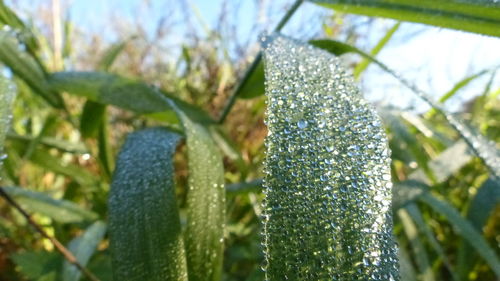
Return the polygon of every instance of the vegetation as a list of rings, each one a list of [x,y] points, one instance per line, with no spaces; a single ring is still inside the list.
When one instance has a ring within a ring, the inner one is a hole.
[[[6,78],[0,77],[0,142],[7,157],[3,157],[0,215],[0,280],[264,280],[263,264],[268,270],[270,262],[291,261],[292,251],[273,252],[274,258],[264,262],[262,218],[267,219],[269,201],[262,207],[266,128],[265,124],[264,66],[260,52],[250,64],[240,46],[235,46],[237,60],[228,55],[227,42],[217,30],[209,30],[208,35],[181,46],[174,65],[161,60],[162,50],[142,33],[126,35],[123,40],[102,48],[97,44],[83,44],[79,52],[74,46],[81,39],[71,21],[55,17],[52,41],[45,32],[18,16],[13,9],[0,0],[0,62]],[[458,81],[448,93],[426,93],[394,72],[391,68],[375,58],[402,24],[396,23],[371,51],[359,50],[351,36],[342,41],[340,27],[325,19],[325,36],[305,43],[339,56],[349,53],[358,56],[353,72],[358,79],[370,63],[387,72],[431,106],[431,110],[423,114],[386,107],[376,108],[385,126],[391,154],[393,232],[398,243],[401,280],[495,280],[500,278],[498,235],[500,231],[500,153],[496,145],[500,140],[500,85],[495,85],[496,69],[487,69]],[[335,11],[334,19],[349,19],[345,12],[421,23],[491,36],[500,36],[500,5],[494,1],[440,1],[381,0],[371,1],[318,0],[310,1]],[[450,114],[441,104],[457,94],[470,82],[481,76],[490,76],[479,96],[468,102],[458,114]],[[315,213],[315,208],[304,208],[305,215],[296,214],[303,227],[283,226],[285,235],[320,224],[301,218],[328,219],[331,213]],[[294,280],[332,276],[305,264],[288,276]],[[274,31],[279,32],[303,3],[299,0],[290,6]],[[310,248],[299,243],[290,234],[288,244],[293,243],[306,253],[293,261],[311,260]],[[268,277],[274,281],[285,268],[278,265]],[[337,249],[335,257],[348,257],[348,249]],[[268,161],[267,171],[279,168],[280,162]],[[159,24],[156,34],[158,41],[164,36],[164,28]],[[346,105],[341,116],[357,116]],[[355,245],[359,240],[355,235],[346,239]],[[272,133],[284,133],[287,127],[280,127]],[[266,179],[267,189],[271,186],[269,172]],[[368,171],[381,176],[379,168]],[[270,155],[278,155],[277,150],[269,149]],[[343,268],[350,275],[355,270]],[[273,234],[265,230],[266,239]],[[356,205],[348,205],[357,212]]]

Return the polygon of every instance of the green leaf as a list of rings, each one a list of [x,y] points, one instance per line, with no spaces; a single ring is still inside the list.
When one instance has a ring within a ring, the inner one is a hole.
[[[49,84],[55,89],[59,91],[65,91],[71,94],[85,97],[92,101],[104,104],[108,104],[116,106],[141,114],[160,112],[172,110],[171,103],[173,103],[195,121],[201,123],[213,123],[214,121],[204,112],[200,109],[178,99],[168,95],[153,87],[141,82],[131,79],[112,74],[101,72],[58,72],[52,74],[49,78]]]
[[[175,194],[173,156],[179,139],[179,135],[163,128],[152,128],[133,133],[128,136],[118,156],[117,165],[112,182],[109,200],[109,225],[110,245],[114,280],[151,280],[187,280],[186,262],[180,222]]]
[[[420,196],[420,200],[424,202],[437,212],[444,216],[453,227],[458,234],[469,243],[491,268],[497,277],[500,278],[500,261],[495,252],[488,244],[481,234],[479,233],[469,221],[462,217],[456,209],[444,201],[437,198],[429,193],[424,193]]]
[[[410,243],[416,262],[418,268],[421,273],[421,280],[426,281],[431,281],[435,280],[435,279],[429,260],[426,250],[422,242],[419,237],[417,227],[412,220],[408,212],[404,209],[398,209],[398,215],[403,225],[406,234]]]
[[[34,92],[40,96],[51,105],[57,108],[63,108],[64,106],[63,101],[60,95],[52,90],[46,81],[44,70],[39,66],[33,58],[19,49],[17,41],[9,34],[4,32],[0,32],[0,61],[10,68],[14,74],[23,80]]]
[[[116,59],[122,52],[126,46],[128,42],[128,40],[124,40],[124,41],[119,42],[112,45],[106,50],[103,56],[98,64],[98,69],[104,71],[108,71],[109,69],[115,61]]]
[[[396,31],[397,31],[401,24],[399,21],[398,23],[394,24],[379,41],[375,46],[370,52],[370,55],[374,57],[381,51],[390,40]],[[372,61],[368,59],[364,58],[355,68],[353,72],[353,74],[356,79],[359,78],[360,74],[367,68]]]
[[[483,70],[479,72],[465,78],[461,80],[454,85],[452,89],[451,89],[442,96],[439,100],[440,103],[443,103],[456,94],[460,90],[466,86],[471,82],[485,74],[490,72],[490,70]],[[433,116],[436,112],[436,110],[432,108],[426,115],[427,119]]]
[[[405,206],[405,209],[421,233],[425,234],[426,237],[431,246],[443,261],[453,279],[458,281],[459,279],[457,275],[455,270],[452,268],[451,263],[448,258],[446,254],[433,233],[428,223],[425,221],[419,208],[416,203],[410,203]]]
[[[61,268],[62,258],[58,253],[54,252],[39,251],[37,252],[26,252],[16,253],[11,256],[12,261],[14,262],[24,276],[26,276],[29,280],[40,281],[55,281],[59,280],[57,274]]]
[[[186,251],[189,276],[189,281],[197,281],[206,280],[219,281],[222,277],[223,245],[225,223],[225,201],[224,174],[222,157],[208,130],[199,124],[192,121],[181,111],[176,109],[178,116],[181,121],[186,137],[189,176],[188,181],[189,190],[187,196],[187,224],[185,233]]]
[[[2,187],[9,195],[16,199],[16,200],[21,206],[27,210],[47,216],[56,221],[63,223],[74,223],[78,222],[91,221],[97,219],[97,214],[87,210],[72,202],[59,199],[55,199],[46,194],[47,193],[38,192],[17,187]]]
[[[247,72],[250,73],[243,76],[247,79],[242,80],[237,87],[236,94],[239,98],[248,99],[253,98],[264,94],[264,65],[259,54],[255,59],[254,63],[248,68]]]
[[[76,181],[79,184],[84,187],[93,187],[99,182],[97,178],[87,170],[78,165],[71,163],[67,163],[63,162],[60,158],[53,156],[45,150],[37,149],[32,154],[29,160],[35,164],[50,171],[66,176],[72,180]]]
[[[88,151],[84,144],[79,142],[71,142],[56,138],[50,137],[43,137],[38,141],[42,144],[49,148],[54,148],[63,152],[73,153],[78,154],[83,154],[88,153]],[[19,135],[12,132],[7,134],[7,138],[11,140],[20,142],[24,145],[28,146],[27,145],[37,137],[29,135]]]
[[[85,104],[81,115],[80,122],[80,132],[83,138],[95,137],[100,126],[104,118],[106,111],[106,106],[102,104],[89,100]]]
[[[489,179],[482,184],[477,193],[473,198],[467,213],[467,219],[474,227],[478,231],[482,234],[482,230],[493,211],[498,205],[500,202],[500,182],[493,179]],[[473,253],[470,244],[463,241],[459,247],[458,260],[459,275],[465,278],[475,262],[475,258],[478,254]]]
[[[69,243],[68,248],[70,251],[76,258],[80,265],[86,267],[88,262],[95,251],[98,245],[103,238],[105,234],[106,230],[106,224],[100,221],[97,221],[87,228],[84,233],[80,236],[74,239]],[[81,276],[81,271],[77,267],[65,260],[63,264],[62,275],[62,280],[67,281],[76,281],[80,280]]]
[[[310,1],[342,12],[377,17],[384,17],[404,21],[420,23],[459,30],[494,36],[500,36],[500,3],[494,0],[477,1],[473,0],[448,0],[444,1],[424,0],[415,1],[411,0],[312,0]]]
[[[383,280],[399,280],[397,253],[392,234],[390,164],[386,134],[380,119],[364,99],[339,59],[320,49],[280,36],[272,36],[265,41],[264,54],[266,82],[268,136],[266,140],[266,158],[264,168],[264,247],[266,280],[373,280],[372,276],[384,276]]]
[[[12,105],[16,95],[16,92],[13,84],[2,75],[0,75],[0,154],[3,154],[3,150],[4,144],[5,139],[10,126]],[[2,162],[0,159],[0,163]]]

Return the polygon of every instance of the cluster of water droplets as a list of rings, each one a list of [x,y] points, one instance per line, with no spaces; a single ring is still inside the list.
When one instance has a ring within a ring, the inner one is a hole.
[[[314,47],[277,35],[267,38],[264,44],[264,57],[266,80],[267,109],[266,122],[269,132],[266,142],[264,220],[264,239],[266,280],[399,280],[396,248],[392,235],[390,161],[386,137],[379,118],[364,100],[337,58]]]
[[[11,108],[16,95],[16,89],[14,85],[8,80],[4,76],[0,75],[0,166],[3,165],[3,161],[8,156],[4,152],[3,148],[6,135],[9,128],[12,117]]]

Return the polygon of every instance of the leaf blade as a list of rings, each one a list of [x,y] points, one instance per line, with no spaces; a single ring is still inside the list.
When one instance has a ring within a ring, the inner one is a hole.
[[[494,1],[461,1],[457,0],[445,1],[420,0],[422,1],[400,0],[312,0],[311,2],[330,8],[344,12],[369,16],[382,17],[431,25],[493,36],[500,36],[500,5]]]
[[[152,128],[130,134],[127,139],[118,157],[117,166],[113,177],[109,201],[109,228],[111,253],[113,268],[113,275],[115,280],[187,280],[186,264],[180,223],[175,195],[172,158],[179,138],[177,134],[162,128]]]

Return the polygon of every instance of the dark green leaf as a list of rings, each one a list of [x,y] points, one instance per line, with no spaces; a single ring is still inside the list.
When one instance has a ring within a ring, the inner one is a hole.
[[[187,225],[185,234],[187,261],[190,281],[220,281],[222,272],[223,246],[225,219],[225,202],[224,173],[221,155],[208,130],[199,124],[192,122],[182,111],[177,110],[178,116],[184,128],[187,148],[189,177],[188,182],[189,188],[187,196]]]
[[[90,100],[100,103],[114,105],[140,114],[169,111],[172,110],[170,102],[173,103],[195,121],[201,123],[210,123],[214,121],[204,112],[200,109],[195,107],[172,96],[170,96],[153,87],[141,82],[116,75],[102,72],[59,72],[51,75],[49,79],[49,84],[54,88],[60,91],[66,91],[73,94],[85,97]]]
[[[56,221],[63,223],[70,223],[95,220],[98,216],[94,213],[84,209],[78,205],[70,201],[54,199],[45,193],[34,191],[16,187],[3,187],[3,189],[26,209],[32,212],[39,213],[51,218]]]
[[[153,128],[130,134],[127,138],[118,157],[116,170],[113,176],[109,200],[109,223],[110,245],[113,267],[114,280],[146,280],[150,281],[179,280],[187,280],[187,273],[181,227],[175,195],[173,156],[180,136],[163,128]]]
[[[500,3],[494,0],[479,1],[471,0],[449,0],[445,1],[425,0],[414,1],[412,0],[310,0],[313,2],[342,12],[351,13],[369,16],[390,18],[398,20],[420,23],[482,34],[496,36],[500,36]]]
[[[80,132],[83,138],[95,137],[97,133],[98,129],[102,122],[104,118],[106,111],[106,106],[102,104],[89,100],[85,104],[81,115],[80,122]]]
[[[100,61],[98,65],[98,69],[104,71],[108,71],[116,59],[122,52],[126,46],[129,40],[125,40],[114,44],[109,47],[104,54]]]

